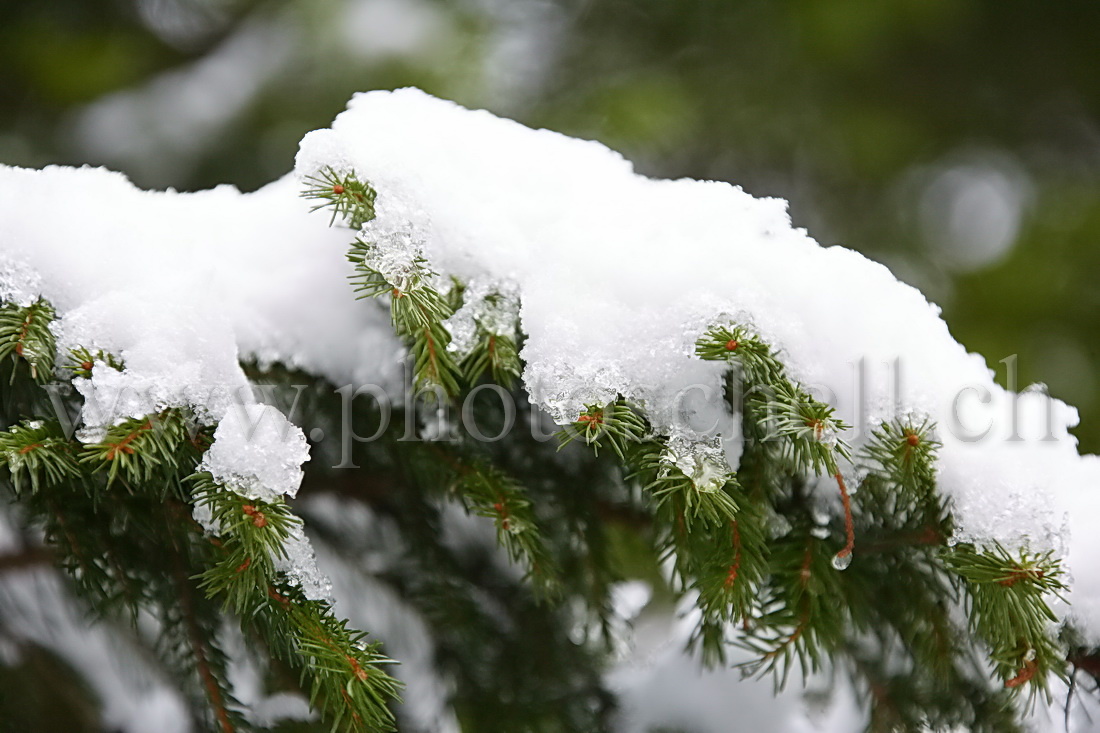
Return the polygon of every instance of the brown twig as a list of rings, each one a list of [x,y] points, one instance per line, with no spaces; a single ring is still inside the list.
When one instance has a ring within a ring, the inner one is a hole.
[[[235,733],[235,728],[232,723],[222,695],[220,686],[211,669],[206,657],[205,642],[195,616],[193,601],[186,571],[183,566],[178,553],[173,551],[174,572],[181,604],[181,609],[199,674],[206,690],[220,727],[223,733]]]

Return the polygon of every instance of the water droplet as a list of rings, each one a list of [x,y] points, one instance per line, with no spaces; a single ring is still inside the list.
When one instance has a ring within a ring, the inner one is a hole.
[[[842,555],[839,552],[832,560],[832,566],[838,570],[844,570],[850,566],[852,558],[852,554],[850,553]]]
[[[815,537],[819,539],[826,539],[829,535],[829,531],[827,527],[818,526],[810,530],[811,534]]]

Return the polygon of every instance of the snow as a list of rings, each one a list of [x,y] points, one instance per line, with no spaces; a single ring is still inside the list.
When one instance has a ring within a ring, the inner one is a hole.
[[[533,400],[563,424],[576,418],[586,404],[608,402],[619,394],[644,407],[658,431],[672,436],[691,432],[684,423],[717,419],[720,366],[692,359],[692,343],[712,323],[743,322],[778,348],[792,375],[814,394],[836,406],[839,418],[857,427],[843,437],[858,448],[875,425],[897,416],[931,417],[940,428],[939,486],[952,501],[958,528],[955,540],[1062,551],[1078,584],[1073,613],[1100,640],[1097,570],[1082,552],[1067,546],[1066,517],[1077,523],[1084,504],[1095,504],[1100,471],[1095,460],[1079,458],[1070,428],[1077,423],[1077,411],[1037,390],[1017,396],[997,386],[985,360],[954,341],[936,306],[881,265],[842,247],[821,247],[803,230],[792,227],[784,200],[754,198],[736,186],[714,181],[658,180],[637,175],[628,161],[604,146],[462,108],[413,89],[359,93],[329,129],[310,132],[302,141],[295,168],[301,178],[326,169],[352,170],[376,187],[378,219],[367,226],[364,238],[385,249],[391,232],[401,231],[393,246],[415,240],[435,272],[471,283],[484,280],[510,282],[522,300],[524,382]],[[685,390],[703,389],[713,399],[684,413]]]
[[[285,416],[274,407],[266,404],[236,405],[229,409],[218,424],[214,434],[214,442],[204,455],[199,469],[210,473],[216,481],[249,498],[272,501],[283,495],[295,497],[303,477],[302,464],[309,460],[309,448],[302,430],[289,422]]]
[[[38,171],[0,166],[0,295],[22,303],[42,294],[56,307],[59,318],[53,325],[62,361],[75,346],[108,352],[124,361],[123,372],[97,362],[89,379],[77,378],[73,384],[83,397],[81,440],[98,441],[112,424],[172,407],[189,407],[202,423],[219,424],[203,467],[247,497],[268,499],[296,493],[308,451],[303,434],[275,409],[259,405],[239,362],[244,359],[299,368],[337,384],[370,382],[394,397],[402,395],[401,348],[393,334],[385,308],[350,298],[344,262],[320,255],[344,242],[320,217],[310,216],[294,180],[287,178],[248,195],[228,186],[193,194],[141,191],[119,174],[100,169],[51,167]],[[298,537],[290,573],[314,596],[323,596],[327,580],[315,570],[306,538]],[[58,220],[53,190],[66,192],[66,218]]]
[[[291,582],[300,587],[306,598],[332,603],[332,584],[328,576],[320,571],[317,564],[315,552],[301,525],[295,524],[289,528],[289,533],[284,545],[285,557],[274,557],[274,563],[276,570],[284,573]]]
[[[477,279],[467,284],[463,294],[463,304],[444,324],[452,338],[447,350],[455,352],[460,359],[473,352],[478,344],[479,329],[492,336],[514,338],[517,330],[520,305],[518,295],[510,283]]]
[[[660,459],[661,467],[659,472],[662,477],[669,475],[670,471],[675,468],[690,480],[697,490],[704,493],[713,493],[721,489],[728,481],[731,469],[730,464],[718,438],[711,441],[688,441],[680,436],[674,436],[669,440],[668,445]]]
[[[24,307],[31,304],[41,292],[41,283],[37,273],[32,271],[23,263],[9,257],[4,253],[0,251],[0,303],[12,303]]]
[[[586,405],[610,403],[618,394],[643,407],[657,431],[673,439],[666,463],[686,468],[704,487],[738,461],[740,436],[720,397],[723,365],[694,358],[693,342],[710,324],[743,323],[777,347],[792,376],[855,427],[842,436],[858,448],[876,424],[899,415],[931,418],[938,424],[940,489],[951,499],[959,530],[953,540],[1057,550],[1072,574],[1072,606],[1062,610],[1094,644],[1100,641],[1100,539],[1090,525],[1100,513],[1100,458],[1077,453],[1074,409],[1035,388],[1015,396],[996,385],[984,359],[955,342],[935,306],[884,267],[842,247],[822,247],[791,223],[783,200],[754,198],[737,187],[714,181],[658,180],[637,175],[628,161],[602,145],[520,125],[406,89],[357,95],[330,128],[305,136],[294,174],[248,195],[226,186],[195,194],[138,191],[123,176],[100,169],[49,168],[35,171],[0,166],[0,298],[24,303],[40,293],[58,308],[58,346],[104,349],[124,360],[122,372],[100,362],[76,387],[85,398],[82,439],[91,440],[121,419],[185,405],[218,429],[202,467],[244,495],[259,499],[295,494],[308,451],[302,432],[274,408],[258,405],[239,362],[248,359],[302,369],[336,384],[380,384],[393,398],[403,394],[398,344],[384,304],[352,298],[343,255],[350,236],[298,197],[302,179],[328,167],[355,172],[378,188],[377,217],[361,234],[376,245],[370,261],[396,277],[409,278],[421,253],[443,282],[454,276],[468,286],[468,304],[447,324],[461,353],[479,329],[509,335],[517,314],[523,336],[524,383],[533,401],[561,423],[573,421]],[[283,568],[313,598],[333,594],[303,533],[294,533]],[[623,677],[639,706],[682,677],[680,661],[669,658],[671,672]],[[835,714],[846,721],[847,702],[839,700]],[[806,720],[790,712],[792,730]]]
[[[122,175],[101,169],[48,167],[40,171],[0,166],[0,240],[6,260],[38,274],[41,290],[81,339],[119,350],[127,365],[153,359],[178,330],[186,341],[170,360],[214,372],[198,375],[206,383],[233,391],[246,383],[232,363],[240,359],[284,363],[328,379],[335,384],[370,381],[400,393],[399,345],[391,333],[387,310],[348,298],[346,261],[323,255],[345,245],[346,234],[329,229],[323,217],[308,214],[295,181],[285,178],[248,195],[226,186],[198,193],[150,192],[137,189]],[[52,188],[66,191],[66,219],[58,224]]]

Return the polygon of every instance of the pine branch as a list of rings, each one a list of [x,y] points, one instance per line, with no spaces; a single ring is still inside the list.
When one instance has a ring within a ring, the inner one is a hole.
[[[0,434],[0,465],[8,468],[15,493],[19,494],[28,483],[32,492],[37,493],[42,486],[56,485],[64,481],[75,481],[80,477],[81,471],[68,440],[64,436],[60,425],[55,421],[27,420]]]
[[[839,436],[848,426],[834,417],[832,407],[815,399],[787,377],[785,368],[769,345],[740,326],[715,326],[696,341],[696,355],[703,360],[728,362],[736,371],[744,386],[745,411],[751,412],[766,436],[780,439],[789,452],[789,457],[800,471],[834,475],[838,472],[837,459],[849,457],[848,446]]]
[[[284,660],[302,668],[302,679],[310,679],[310,705],[324,707],[333,729],[352,732],[395,730],[393,715],[386,704],[399,701],[400,683],[388,674],[382,666],[395,663],[379,652],[379,643],[365,643],[366,634],[347,628],[347,622],[336,618],[326,602],[306,599],[297,588],[268,586],[266,602],[257,607],[253,618],[273,648],[281,650]]]
[[[576,440],[583,440],[586,446],[590,446],[597,456],[604,445],[609,445],[622,462],[626,460],[630,445],[641,441],[649,431],[649,426],[641,415],[624,400],[620,399],[604,406],[589,405],[576,421],[556,434],[559,442],[559,450]]]
[[[217,483],[209,473],[202,472],[191,477],[196,505],[207,510],[217,531],[215,559],[201,577],[201,586],[210,598],[221,598],[224,607],[234,612],[246,624],[260,631],[271,648],[280,652],[283,659],[301,670],[302,679],[311,681],[310,706],[321,704],[334,730],[359,731],[392,730],[393,717],[386,703],[397,698],[399,684],[379,666],[394,663],[378,651],[378,644],[361,644],[366,634],[348,629],[345,621],[337,619],[326,602],[309,599],[276,572],[275,559],[288,557],[285,545],[294,526],[300,523],[283,501],[264,502],[240,496]]]
[[[710,361],[725,361],[739,368],[745,381],[752,384],[768,384],[783,380],[784,368],[772,347],[742,326],[730,325],[713,327],[697,340],[695,353],[698,358]]]
[[[360,298],[388,296],[390,300],[391,319],[397,334],[410,341],[414,360],[414,373],[419,391],[426,387],[440,387],[446,397],[454,398],[459,392],[460,368],[447,348],[452,338],[442,324],[454,313],[451,303],[434,287],[429,284],[437,276],[429,270],[423,257],[416,256],[409,263],[394,265],[389,276],[371,265],[385,254],[379,254],[377,245],[358,239],[351,246],[348,257],[356,269],[352,279]]]
[[[480,338],[477,347],[462,361],[461,368],[465,382],[472,385],[476,383],[484,373],[488,373],[493,382],[502,386],[507,390],[512,390],[522,371],[517,347],[514,338],[487,332],[479,326]]]
[[[944,555],[946,564],[964,579],[971,630],[989,645],[993,663],[1006,688],[1017,689],[1029,682],[1029,700],[1040,692],[1049,699],[1048,677],[1051,672],[1064,679],[1066,661],[1062,650],[1048,629],[1058,621],[1047,603],[1047,597],[1059,597],[1067,590],[1061,579],[1063,571],[1051,552],[1032,553],[1025,550],[1014,556],[998,544],[982,552],[970,545],[958,545]]]
[[[31,378],[40,384],[52,380],[55,354],[55,338],[48,325],[55,319],[55,312],[51,304],[40,298],[27,306],[19,306],[11,303],[0,305],[0,362],[11,359],[14,365],[9,383],[15,383],[17,364],[24,363],[29,367]]]
[[[925,420],[918,423],[911,420],[899,422],[886,422],[873,432],[871,440],[862,456],[865,467],[879,474],[883,479],[904,490],[919,496],[930,497],[934,491],[935,477],[935,459],[940,443],[934,439],[932,422]]]
[[[412,334],[412,351],[417,394],[432,395],[436,394],[429,388],[436,387],[441,389],[444,397],[455,398],[459,392],[459,368],[446,348],[450,341],[450,336],[440,324],[431,324]]]
[[[173,407],[155,415],[129,419],[109,428],[101,442],[84,446],[80,458],[55,421],[26,421],[0,434],[0,456],[18,492],[30,486],[33,506],[45,519],[47,540],[59,547],[59,561],[71,570],[100,613],[122,601],[135,619],[141,607],[163,609],[163,642],[179,641],[173,652],[179,659],[190,658],[221,732],[238,731],[242,722],[224,682],[224,659],[213,640],[215,627],[202,600],[191,595],[190,562],[175,545],[194,535],[196,524],[184,513],[176,511],[176,497],[185,498],[180,478],[194,471],[211,428],[196,430],[189,440],[188,411]],[[259,624],[270,631],[286,631],[286,638],[268,637],[271,646],[291,651],[291,660],[312,680],[312,700],[324,704],[335,728],[352,731],[391,729],[393,718],[385,703],[396,696],[397,683],[377,666],[390,662],[372,647],[359,645],[363,635],[348,629],[325,604],[307,599],[275,572],[274,559],[287,556],[283,543],[298,521],[283,502],[254,502],[216,485],[208,473],[194,479],[197,500],[227,534],[215,549],[216,561],[201,574],[202,589],[250,620],[262,605],[266,614],[284,621]],[[108,355],[77,349],[71,355],[72,374],[86,377],[97,362],[121,369],[122,364]],[[168,544],[175,566],[167,579],[155,561],[157,541]],[[131,490],[109,502],[100,501],[100,492],[116,481],[123,481]],[[131,528],[117,538],[126,546],[126,555],[115,552],[115,523]],[[22,353],[11,352],[21,358],[27,356],[35,321],[30,320]],[[163,593],[175,594],[176,603],[165,603]]]
[[[102,364],[117,371],[124,371],[125,365],[122,360],[111,353],[100,350],[93,352],[84,347],[77,347],[70,350],[67,363],[63,367],[72,373],[71,377],[91,378],[93,369],[96,364]]]
[[[149,484],[158,471],[174,469],[180,462],[181,449],[188,445],[186,416],[181,409],[171,408],[158,414],[137,418],[130,418],[108,428],[105,436],[100,442],[86,445],[80,462],[93,472],[108,470],[108,486],[121,476],[130,485]]]
[[[465,338],[477,339],[468,352],[464,354],[461,367],[467,384],[476,385],[484,373],[488,373],[493,382],[508,390],[512,389],[521,372],[517,343],[519,336],[519,299],[515,294],[498,289],[487,292],[472,293],[456,279],[452,301],[457,303],[455,310],[464,309],[455,317],[465,319],[464,323],[452,324],[450,328],[470,329],[472,324],[473,332]],[[467,349],[469,345],[463,343],[462,350]]]
[[[706,543],[710,545],[709,554],[698,553],[703,558],[689,586],[699,591],[699,605],[705,617],[718,624],[749,618],[758,600],[759,588],[765,577],[770,552],[767,541],[767,520],[760,504],[745,502],[739,509],[736,519],[714,529],[713,538],[708,537]]]
[[[218,484],[208,472],[199,472],[187,479],[193,488],[192,502],[209,516],[211,525],[218,528],[221,557],[202,573],[200,586],[210,597],[222,597],[224,607],[239,616],[244,614],[254,605],[256,589],[266,588],[276,580],[275,559],[287,557],[284,545],[293,526],[301,524],[283,500],[269,502],[247,498]]]
[[[735,498],[740,489],[735,475],[730,469],[720,446],[700,445],[672,445],[665,438],[643,442],[631,451],[627,462],[629,475],[639,480],[645,490],[651,493],[659,508],[670,504],[679,518],[685,522],[685,528],[690,531],[696,523],[721,524],[735,521],[738,515],[738,504]]]
[[[332,209],[331,227],[339,218],[355,231],[375,217],[374,206],[377,194],[370,184],[359,180],[354,173],[340,173],[328,166],[316,175],[305,177],[307,185],[302,197],[319,201],[310,211],[328,208]]]
[[[453,491],[459,495],[468,511],[493,520],[497,531],[497,541],[506,551],[512,561],[524,564],[528,570],[528,575],[540,590],[552,595],[557,591],[560,580],[560,569],[543,541],[531,502],[522,486],[504,473],[482,461],[455,464],[456,472]]]
[[[853,457],[842,436],[847,428],[830,405],[816,399],[788,375],[778,351],[743,325],[729,324],[710,327],[695,343],[698,358],[727,363],[726,381],[732,411],[743,416],[745,444],[738,475],[732,471],[717,445],[654,436],[643,412],[619,399],[607,405],[588,405],[578,419],[559,433],[559,448],[581,439],[597,453],[610,446],[630,478],[637,479],[654,501],[655,533],[665,557],[671,556],[681,588],[698,590],[702,620],[695,636],[708,653],[722,652],[729,623],[739,619],[749,624],[748,646],[759,654],[750,671],[774,674],[782,685],[796,660],[805,674],[846,653],[846,636],[885,623],[913,658],[964,683],[957,667],[959,655],[949,652],[950,622],[926,609],[931,621],[895,611],[877,617],[864,593],[885,564],[939,598],[955,577],[963,578],[972,632],[985,639],[1008,689],[1045,689],[1048,672],[1061,673],[1063,656],[1044,628],[1052,616],[1043,595],[1059,592],[1057,564],[1048,556],[1010,556],[942,547],[953,528],[946,500],[935,490],[935,428],[929,421],[896,421],[880,426],[858,460],[867,473],[854,500],[841,469]],[[447,353],[451,335],[443,325],[468,298],[460,281],[445,294],[436,289],[438,278],[415,247],[380,245],[357,238],[349,254],[362,297],[389,297],[394,330],[411,344],[418,388],[437,387],[450,398],[488,373],[496,382],[511,386],[520,369],[514,330],[485,328],[475,314],[476,347],[456,366]],[[510,535],[532,505],[522,494],[510,495],[505,477],[488,470],[475,473],[477,481],[456,479],[468,508],[497,522],[498,538],[514,559],[531,559],[542,547]],[[328,170],[307,193],[356,228],[375,214],[345,194],[359,182]],[[803,490],[808,476],[829,476],[836,482],[844,519],[825,524],[814,516]],[[842,574],[855,553],[857,524],[872,537],[860,546],[868,568]],[[934,641],[922,648],[915,630],[926,628],[932,622]],[[880,689],[881,710],[902,710]],[[838,552],[828,551],[839,535],[845,539]],[[794,522],[790,529],[770,527],[771,522]]]
[[[798,662],[804,676],[821,669],[845,637],[848,620],[847,606],[839,601],[844,598],[842,575],[832,567],[833,554],[822,541],[804,528],[774,543],[770,559],[770,581],[761,602],[762,613],[751,620],[749,631],[740,644],[758,655],[757,659],[741,665],[749,674],[760,676],[775,673],[778,688],[785,685],[793,662]]]
[[[239,714],[231,706],[236,703],[223,680],[225,676],[224,665],[213,666],[211,656],[222,657],[211,641],[212,629],[204,629],[199,621],[192,592],[192,579],[188,577],[187,569],[177,549],[171,548],[173,576],[179,599],[179,618],[188,642],[191,656],[219,730],[223,733],[237,733],[241,721]]]

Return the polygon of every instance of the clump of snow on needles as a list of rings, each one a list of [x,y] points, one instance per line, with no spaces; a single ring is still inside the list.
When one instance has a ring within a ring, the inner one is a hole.
[[[712,181],[650,179],[635,173],[630,162],[600,144],[526,127],[483,111],[471,111],[412,89],[358,94],[329,129],[311,132],[303,141],[295,166],[300,177],[326,169],[353,170],[378,190],[378,219],[367,227],[380,247],[386,247],[385,231],[399,232],[402,241],[417,241],[434,271],[463,280],[512,283],[521,300],[525,384],[533,400],[562,423],[575,419],[585,404],[607,402],[619,395],[644,406],[659,432],[674,434],[683,412],[679,398],[692,384],[719,393],[721,366],[692,358],[692,343],[711,323],[736,321],[747,325],[778,348],[794,379],[836,407],[839,417],[858,428],[843,437],[858,447],[874,425],[902,414],[934,419],[941,442],[939,486],[953,502],[958,540],[1055,549],[1065,554],[1075,581],[1073,614],[1100,639],[1100,574],[1093,561],[1099,549],[1088,524],[1100,506],[1100,458],[1079,456],[1070,428],[1077,424],[1077,411],[1037,390],[1017,397],[996,385],[987,363],[954,340],[936,307],[877,263],[839,246],[823,247],[790,223],[785,200],[754,198],[736,186]]]
[[[215,480],[249,498],[272,501],[282,495],[295,496],[303,477],[301,465],[309,459],[309,448],[302,430],[288,421],[285,416],[274,407],[264,404],[250,404],[232,406],[218,424],[214,434],[214,442],[204,455],[199,469],[209,472]]]
[[[49,167],[39,171],[0,166],[0,299],[25,305],[40,295],[55,305],[59,319],[53,323],[61,363],[67,361],[69,349],[79,346],[119,357],[126,367],[121,371],[99,361],[88,377],[73,380],[83,398],[81,440],[98,441],[112,424],[172,407],[188,406],[202,423],[219,425],[203,468],[248,497],[269,499],[296,493],[309,452],[301,431],[273,408],[257,404],[240,362],[247,359],[303,369],[338,384],[372,382],[397,395],[401,391],[400,346],[393,336],[385,310],[349,297],[344,263],[328,254],[344,240],[301,201],[297,182],[289,177],[246,195],[227,185],[200,193],[150,192],[137,189],[122,175],[101,169]],[[310,593],[323,598],[327,581],[317,575],[304,534],[292,547],[297,563],[284,569]],[[57,197],[64,194],[65,217],[57,216]]]

